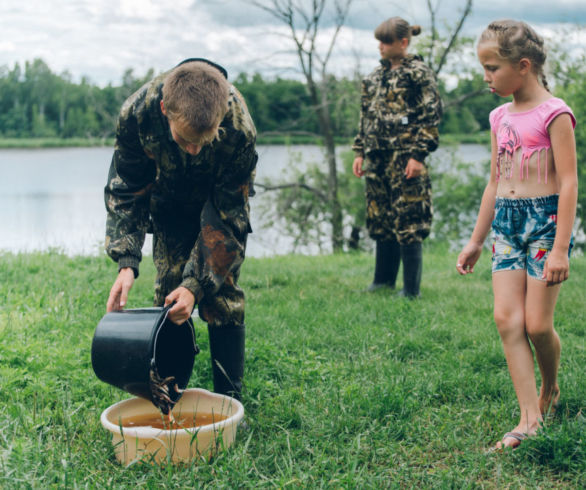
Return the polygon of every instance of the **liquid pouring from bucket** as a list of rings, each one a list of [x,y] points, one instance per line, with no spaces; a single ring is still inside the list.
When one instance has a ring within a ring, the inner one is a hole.
[[[196,343],[195,332],[191,318],[179,326],[173,323],[166,317],[172,305],[168,306],[117,311],[107,313],[100,321],[95,331],[92,343],[92,366],[97,377],[101,380],[126,391],[131,394],[150,400],[163,414],[168,415],[180,398],[187,385],[192,373],[195,357],[200,351]]]

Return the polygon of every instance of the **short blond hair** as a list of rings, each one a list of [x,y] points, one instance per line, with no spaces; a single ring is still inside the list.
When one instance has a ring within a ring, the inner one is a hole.
[[[230,91],[230,85],[222,72],[217,68],[203,61],[191,61],[182,64],[173,69],[166,77],[163,86],[163,102],[168,119],[181,121],[198,133],[204,134],[216,129],[228,111],[228,102]]]

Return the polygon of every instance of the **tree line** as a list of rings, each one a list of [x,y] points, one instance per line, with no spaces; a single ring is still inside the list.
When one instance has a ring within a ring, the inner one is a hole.
[[[111,83],[104,87],[97,86],[85,77],[75,83],[68,72],[57,74],[40,58],[10,67],[0,67],[0,138],[39,138],[43,137],[104,139],[114,136],[117,115],[125,99],[155,75],[152,69],[143,76],[136,76],[131,68],[126,70],[120,83],[116,85]],[[249,74],[241,73],[231,80],[245,97],[259,133],[266,136],[277,135],[318,136],[319,132],[318,115],[306,84],[302,81],[282,78],[268,79],[257,73]],[[465,104],[451,106],[448,102],[483,87],[484,83],[480,76],[460,80],[456,87],[449,91],[440,81],[440,89],[447,104],[440,132],[445,133],[474,133],[488,129],[488,112],[498,104],[498,97],[488,92],[467,100]],[[331,109],[333,133],[338,140],[349,140],[356,134],[359,114],[360,94],[360,78],[358,74],[354,79],[327,77],[329,103]]]

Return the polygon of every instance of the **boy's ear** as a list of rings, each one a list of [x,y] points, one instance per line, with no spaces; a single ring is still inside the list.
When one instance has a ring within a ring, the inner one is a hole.
[[[163,100],[161,100],[160,103],[161,111],[165,116],[167,115]]]

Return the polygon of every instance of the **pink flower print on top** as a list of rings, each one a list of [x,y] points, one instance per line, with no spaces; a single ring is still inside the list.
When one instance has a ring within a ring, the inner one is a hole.
[[[497,141],[498,141],[497,172],[497,179],[498,181],[502,173],[506,179],[511,179],[513,170],[514,155],[517,149],[521,147],[521,139],[515,128],[507,122],[504,122],[499,129]]]

